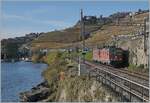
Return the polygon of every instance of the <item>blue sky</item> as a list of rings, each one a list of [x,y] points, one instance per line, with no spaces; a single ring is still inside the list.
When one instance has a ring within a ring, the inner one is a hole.
[[[148,9],[148,0],[140,1],[139,2],[135,1],[123,1],[119,0],[115,1],[72,1],[41,1],[6,1],[4,0],[2,3],[2,8],[1,6],[2,12],[2,33],[1,37],[4,38],[20,36],[27,34],[25,33],[36,32],[46,32],[51,31],[57,29],[57,30],[65,28],[72,26],[79,20],[80,16],[80,9],[82,8],[84,12],[85,15],[94,15],[98,16],[101,14],[105,16],[107,16],[113,13],[120,11],[136,11],[140,8],[141,9]]]

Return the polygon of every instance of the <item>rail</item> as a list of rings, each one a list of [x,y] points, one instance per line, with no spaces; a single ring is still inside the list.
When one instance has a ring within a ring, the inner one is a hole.
[[[143,90],[145,90],[149,92],[149,87],[145,86],[134,81],[126,78],[118,75],[109,71],[105,69],[103,69],[100,67],[89,62],[85,61],[85,65],[86,64],[92,67],[93,71],[94,69],[99,70],[100,70],[110,75],[120,79],[129,83],[138,87],[142,89],[142,92],[139,93],[139,92],[135,90],[133,92],[133,88],[131,91],[131,88],[127,88],[127,85],[126,87],[121,85],[120,84],[115,82],[116,85],[120,87],[124,90],[135,96],[144,101],[149,101],[149,94],[145,95],[143,92]],[[114,83],[112,80],[110,81],[113,83]]]
[[[130,71],[121,69],[117,69],[113,67],[104,65],[102,64],[98,65],[100,66],[107,67],[107,68],[112,69],[116,71],[130,75],[138,78],[143,79],[148,81],[149,79],[149,75],[148,75],[141,73]]]

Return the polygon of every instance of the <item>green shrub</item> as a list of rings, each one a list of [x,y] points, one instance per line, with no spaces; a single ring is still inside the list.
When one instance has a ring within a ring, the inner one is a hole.
[[[57,55],[58,57],[58,52],[49,52],[44,61],[50,65],[50,64],[54,63],[54,60],[55,62]]]
[[[89,53],[88,51],[85,55],[85,59],[91,61],[92,61],[92,52],[90,51]]]
[[[138,67],[139,69],[143,69],[144,68],[144,64],[140,64]]]
[[[137,68],[137,66],[133,64],[129,64],[129,65],[128,69],[131,70],[133,70]]]

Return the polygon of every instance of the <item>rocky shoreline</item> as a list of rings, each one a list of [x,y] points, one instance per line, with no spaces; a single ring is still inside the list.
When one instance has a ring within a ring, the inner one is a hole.
[[[32,88],[31,89],[31,90],[23,92],[22,92],[19,94],[20,102],[34,102],[43,101],[48,98],[49,95],[51,94],[49,88],[47,81],[43,81],[43,82]]]

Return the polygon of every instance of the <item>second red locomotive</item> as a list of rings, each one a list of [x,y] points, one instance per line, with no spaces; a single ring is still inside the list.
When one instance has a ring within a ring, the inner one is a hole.
[[[123,49],[112,46],[111,47],[107,47],[101,48],[98,49],[98,48],[93,49],[93,59],[94,61],[109,65],[111,65],[117,67],[121,67],[119,66],[123,65],[124,59],[124,50]]]

